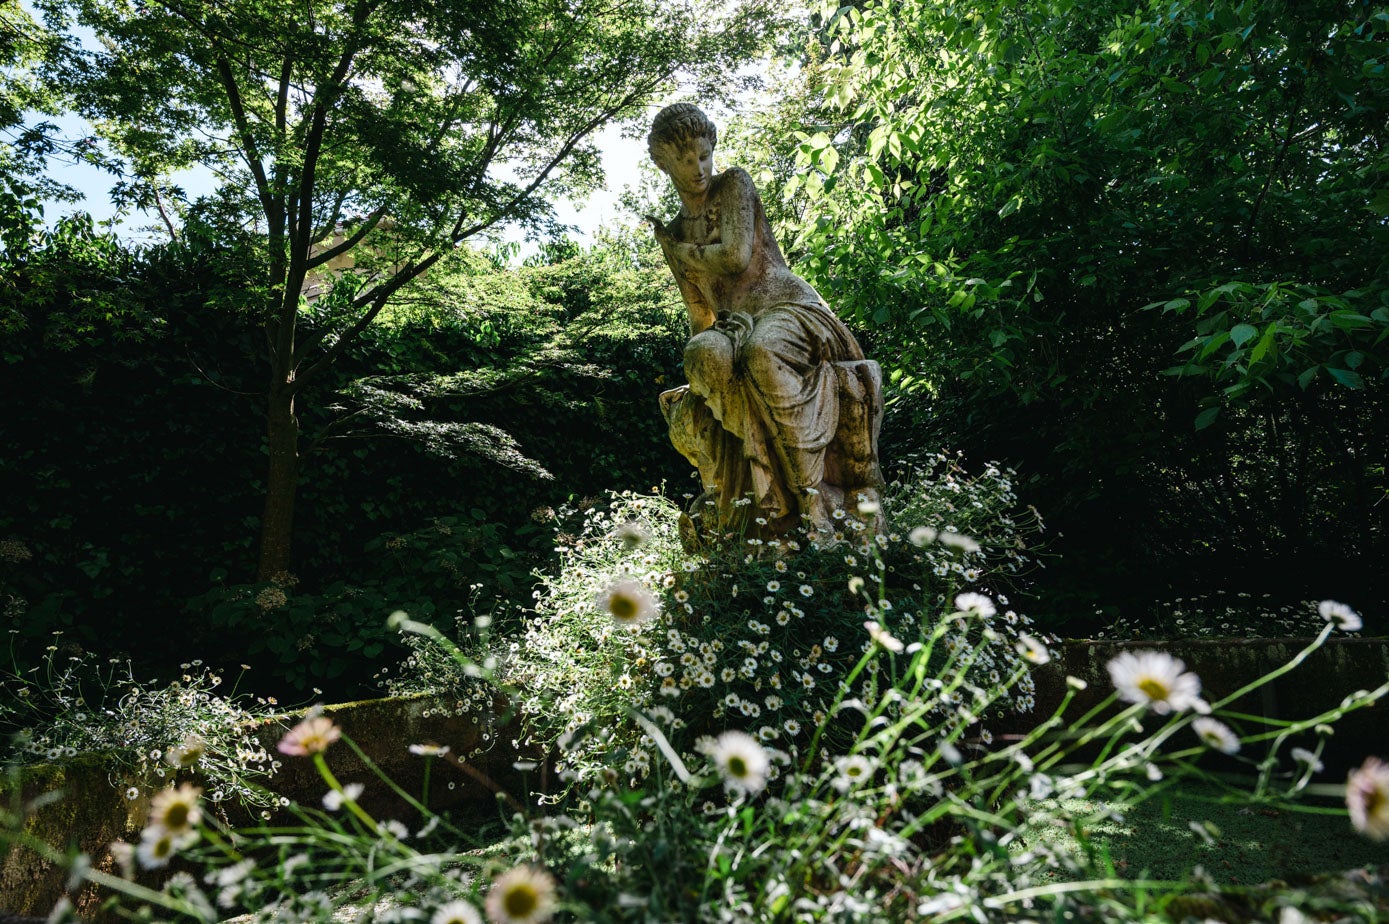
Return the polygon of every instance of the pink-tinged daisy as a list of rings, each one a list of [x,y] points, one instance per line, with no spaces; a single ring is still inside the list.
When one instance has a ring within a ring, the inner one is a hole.
[[[282,753],[292,756],[307,756],[325,751],[327,747],[339,739],[342,731],[329,718],[321,716],[313,716],[302,721],[292,728],[278,744],[277,749]]]
[[[1389,765],[1376,757],[1368,757],[1360,767],[1350,773],[1346,788],[1346,801],[1352,825],[1359,831],[1375,841],[1389,839]]]

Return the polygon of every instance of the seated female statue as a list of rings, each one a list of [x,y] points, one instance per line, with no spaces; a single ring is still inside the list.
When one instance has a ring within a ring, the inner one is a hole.
[[[881,416],[880,370],[812,287],[789,269],[774,238],[759,195],[749,175],[738,167],[716,174],[712,158],[717,136],[714,124],[693,104],[674,104],[656,115],[648,140],[650,155],[678,192],[683,207],[668,224],[649,218],[687,307],[692,335],[683,356],[688,385],[661,395],[674,444],[698,469],[706,491],[690,510],[696,533],[778,536],[803,523],[816,532],[834,532],[834,509],[876,503],[881,482],[875,449]]]

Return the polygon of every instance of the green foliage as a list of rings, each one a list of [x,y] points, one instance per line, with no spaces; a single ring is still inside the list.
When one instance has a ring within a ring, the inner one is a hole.
[[[294,579],[257,584],[229,584],[187,601],[187,614],[205,626],[206,638],[247,638],[238,648],[240,655],[272,672],[276,685],[306,693],[309,685],[356,691],[367,687],[367,678],[382,662],[398,659],[397,633],[385,625],[382,614],[404,609],[420,621],[449,624],[455,614],[486,612],[529,595],[541,528],[533,524],[505,531],[482,510],[474,508],[467,517],[437,517],[428,526],[404,534],[386,533],[368,542],[364,551],[365,572],[358,580],[335,580],[313,592],[299,592]]]
[[[1220,388],[1220,396],[1207,400],[1210,404],[1196,419],[1197,430],[1213,424],[1224,400],[1238,400],[1256,386],[1277,399],[1297,398],[1297,390],[1305,392],[1327,380],[1356,391],[1379,385],[1389,374],[1384,342],[1389,339],[1389,287],[1334,295],[1304,286],[1270,283],[1263,286],[1233,281],[1210,290],[1144,307],[1182,315],[1190,310],[1195,320],[1197,336],[1176,351],[1186,355],[1184,364],[1163,371],[1170,376],[1203,378]]]
[[[602,176],[591,138],[600,127],[640,109],[683,69],[706,78],[722,74],[760,41],[770,15],[753,2],[711,16],[688,4],[638,0],[616,8],[601,3],[460,5],[443,0],[351,4],[330,0],[291,6],[241,0],[212,9],[176,2],[132,7],[120,0],[41,0],[38,5],[55,37],[45,71],[51,87],[97,126],[133,176],[120,195],[159,207],[173,237],[179,233],[160,195],[169,173],[200,163],[223,181],[217,196],[195,212],[238,228],[254,224],[262,263],[257,311],[271,372],[264,383],[267,465],[257,573],[262,582],[291,569],[299,482],[299,416],[307,407],[305,388],[331,372],[398,292],[465,243],[510,222],[546,230],[555,223],[545,195],[592,190]],[[453,443],[486,451],[505,431],[460,422],[424,428],[390,418],[441,448]],[[327,289],[315,303],[316,324],[300,332],[310,288]],[[497,459],[524,467],[523,455],[503,440]],[[83,30],[95,33],[100,47],[87,47]]]
[[[663,379],[674,380],[684,339],[683,312],[650,270],[630,270],[606,251],[588,252],[559,265],[500,272],[469,253],[410,288],[383,322],[365,331],[300,415],[304,430],[298,584],[287,611],[270,613],[255,605],[254,546],[263,464],[256,278],[259,258],[236,240],[190,228],[177,243],[131,250],[76,218],[41,238],[13,278],[16,297],[5,305],[0,387],[25,399],[6,403],[1,425],[16,447],[0,461],[6,488],[0,503],[0,606],[35,651],[55,627],[100,652],[133,656],[149,666],[184,662],[208,640],[257,668],[250,681],[269,694],[329,685],[342,696],[367,692],[369,674],[398,650],[380,628],[381,615],[401,605],[429,605],[446,626],[475,582],[487,595],[529,600],[530,574],[552,551],[537,531],[549,507],[614,486],[647,488],[686,474],[687,466],[669,445],[654,397]],[[293,671],[299,641],[311,635],[326,648],[313,677]],[[324,636],[319,622],[341,611],[346,622]],[[305,330],[327,322],[311,308],[305,312]],[[401,540],[412,552],[404,558],[386,546]]]
[[[295,823],[231,831],[207,812],[177,832],[153,815],[123,879],[25,836],[18,813],[0,813],[0,835],[112,891],[114,903],[129,914],[212,923],[234,908],[264,918],[328,921],[366,909],[385,919],[477,920],[506,920],[525,907],[536,917],[598,922],[1036,919],[1143,922],[1232,907],[1208,875],[1185,866],[1170,880],[1122,868],[1106,848],[1116,816],[1131,816],[1199,782],[1243,813],[1297,811],[1342,814],[1319,799],[1343,798],[1355,827],[1372,838],[1385,830],[1389,767],[1368,759],[1344,785],[1317,782],[1323,740],[1340,718],[1389,695],[1389,684],[1353,693],[1331,710],[1286,721],[1235,712],[1241,698],[1262,690],[1322,646],[1335,628],[1331,622],[1292,659],[1236,691],[1201,689],[1200,679],[1163,652],[1123,653],[1108,665],[1112,684],[1083,715],[1075,697],[1086,684],[1070,677],[1058,709],[1027,731],[999,743],[969,733],[975,714],[1017,699],[1026,681],[1026,666],[976,684],[990,656],[989,617],[974,600],[968,609],[924,603],[915,622],[879,599],[828,592],[813,597],[849,628],[868,615],[859,651],[803,750],[766,745],[737,730],[755,724],[755,716],[724,717],[730,731],[693,743],[689,731],[709,724],[708,703],[682,694],[652,705],[633,689],[626,710],[558,741],[565,759],[590,766],[580,797],[551,812],[503,792],[513,836],[480,851],[475,829],[438,814],[382,776],[422,826],[372,815],[333,771],[346,742],[330,719],[312,712],[281,742],[290,759],[311,763],[328,791],[323,806],[292,806]],[[585,563],[649,566],[676,557],[667,501],[626,495],[587,519],[592,528],[570,560],[572,584],[600,585],[601,574],[580,574]],[[1309,883],[1232,896],[1269,919],[1299,908],[1369,920],[1383,902],[1374,885],[1352,890],[1344,879],[1332,889]],[[497,682],[528,651],[519,638],[494,660],[471,661],[430,626],[396,614],[390,625],[435,641],[470,679]],[[643,642],[681,634],[685,618],[669,607],[650,624],[610,626]],[[813,586],[837,583],[845,571],[811,548],[792,558]],[[176,873],[155,889],[138,879],[169,861],[152,848],[167,838],[198,874]],[[613,664],[595,657],[568,671],[569,683],[589,692],[609,684]],[[544,694],[555,723],[583,718],[570,713],[587,695],[563,686]],[[776,574],[774,556],[724,561],[725,566]],[[645,736],[646,768],[618,740],[636,729]],[[194,815],[197,794],[184,790],[160,794],[163,805],[181,799]],[[1220,835],[1199,817],[1177,837]],[[887,587],[902,574],[870,564],[866,572]],[[745,616],[727,595],[723,603],[727,627]],[[949,644],[973,624],[984,644]],[[424,756],[473,770],[453,754]],[[969,488],[948,492],[973,508]],[[979,532],[1004,537],[1015,531],[1000,525]],[[943,551],[929,545],[912,547],[931,558]],[[1030,660],[1043,663],[1049,654],[1039,645]],[[555,605],[593,607],[577,597]],[[588,746],[607,734],[609,747]]]
[[[934,443],[960,446],[973,458],[1002,458],[1035,482],[1029,492],[1065,534],[1087,575],[1114,568],[1099,595],[1182,593],[1174,574],[1200,581],[1260,569],[1292,599],[1345,586],[1378,601],[1389,589],[1368,575],[1389,539],[1383,507],[1364,513],[1383,488],[1373,463],[1386,443],[1384,309],[1389,235],[1383,212],[1389,79],[1381,56],[1389,15],[1373,3],[1076,3],[1038,0],[971,6],[910,2],[825,7],[811,75],[819,92],[791,126],[800,145],[794,175],[782,179],[805,204],[792,229],[803,269],[832,304],[861,325],[892,386],[884,449]],[[1063,566],[1045,596],[1060,610],[1083,581]],[[1327,586],[1297,586],[1285,562],[1315,559]],[[1256,497],[1280,513],[1272,518],[1212,506]],[[1192,533],[1219,556],[1190,556]],[[1176,358],[1184,374],[1163,376]],[[1220,436],[1209,433],[1221,407]]]

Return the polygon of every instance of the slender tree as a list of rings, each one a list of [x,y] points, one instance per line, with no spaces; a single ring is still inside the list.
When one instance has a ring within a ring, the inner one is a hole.
[[[263,297],[268,378],[265,395],[269,464],[259,563],[262,581],[289,569],[299,459],[296,403],[403,287],[463,243],[510,221],[543,225],[549,218],[546,196],[592,187],[602,176],[591,138],[600,127],[632,114],[670,83],[674,74],[730,72],[758,40],[768,17],[753,4],[710,16],[689,3],[661,0],[39,0],[50,28],[75,36],[52,62],[49,76],[127,160],[133,180],[158,194],[162,177],[191,164],[205,164],[220,178],[222,203],[254,223],[265,246]],[[306,287],[325,286],[320,323],[301,329]],[[73,25],[95,32],[100,47],[84,47]],[[335,278],[329,272],[349,261],[352,270]],[[164,196],[146,196],[164,210]]]

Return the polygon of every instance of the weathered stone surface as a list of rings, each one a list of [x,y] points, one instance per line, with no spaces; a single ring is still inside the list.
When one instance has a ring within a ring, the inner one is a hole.
[[[876,450],[882,415],[881,372],[876,362],[865,359],[854,337],[810,285],[787,268],[750,175],[737,168],[715,174],[712,155],[717,131],[704,114],[691,104],[674,104],[657,115],[648,140],[652,159],[671,179],[683,203],[679,214],[668,223],[649,218],[688,309],[691,333],[683,360],[689,384],[663,393],[660,400],[674,446],[697,468],[705,491],[688,510],[691,522],[681,533],[688,543],[727,533],[773,539],[803,524],[826,534],[834,531],[831,515],[838,508],[855,512],[861,501],[877,503],[882,482]],[[881,528],[881,516],[869,516],[872,527]]]
[[[82,755],[69,761],[25,767],[17,770],[0,784],[0,797],[11,810],[26,806],[22,834],[64,851],[88,852],[97,868],[110,872],[114,865],[105,848],[112,841],[130,836],[144,824],[149,808],[148,799],[127,800],[122,787],[110,779],[110,764],[99,755]],[[21,843],[10,843],[0,861],[0,912],[46,917],[65,892],[66,870]],[[89,919],[99,903],[96,890],[89,887],[73,898],[81,915]]]

